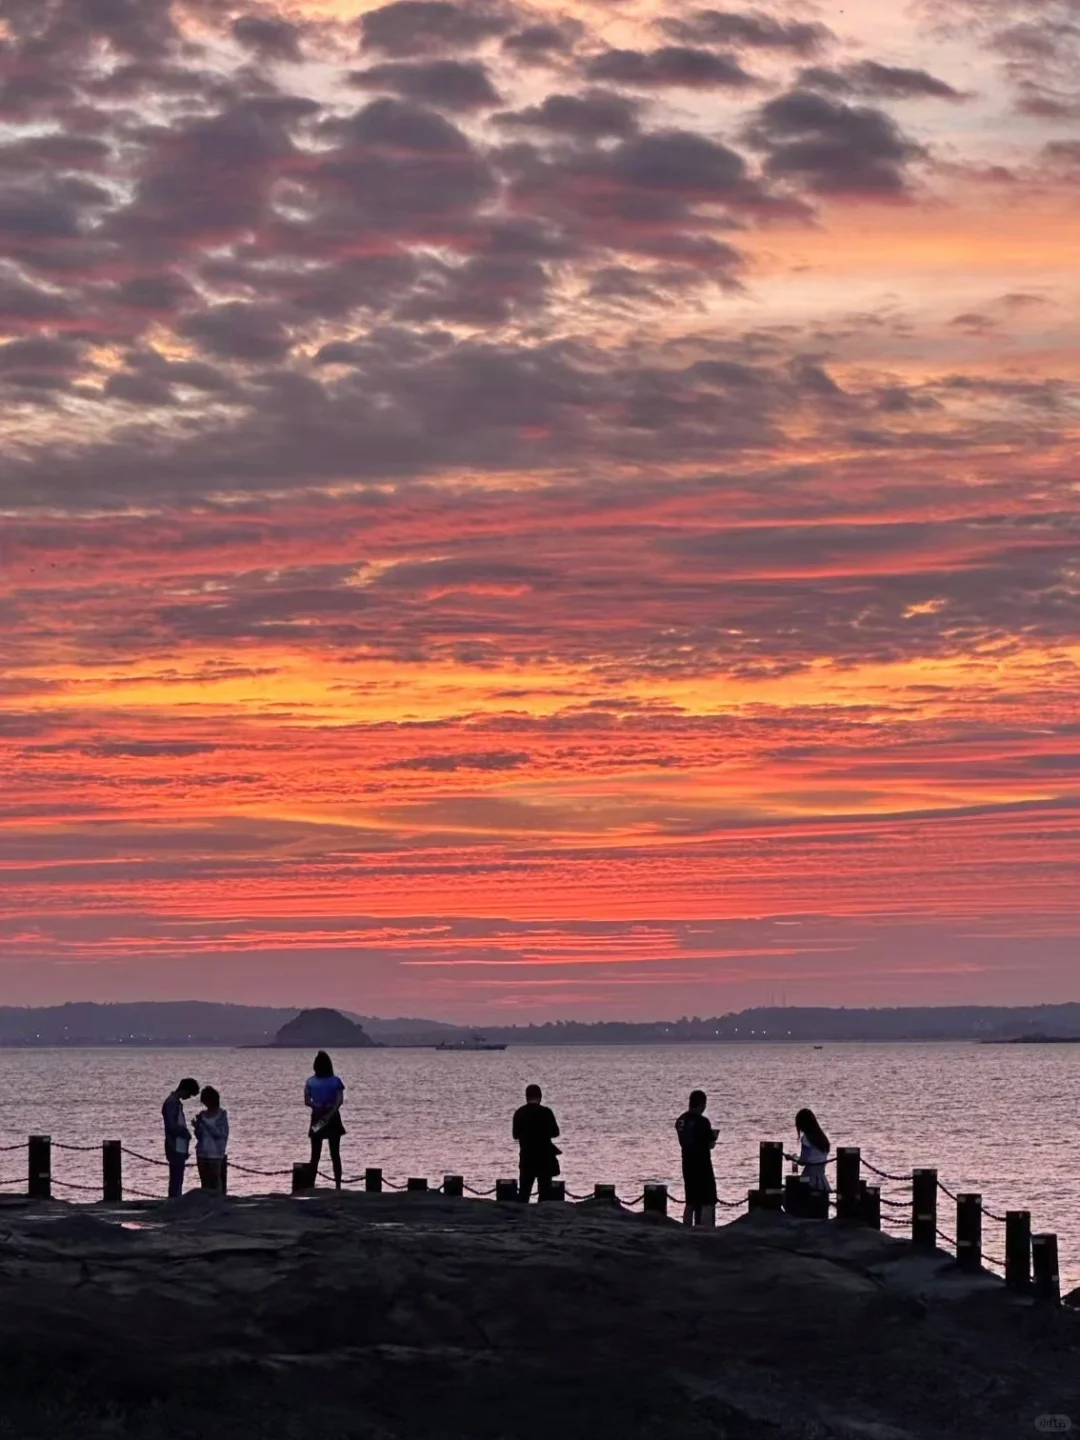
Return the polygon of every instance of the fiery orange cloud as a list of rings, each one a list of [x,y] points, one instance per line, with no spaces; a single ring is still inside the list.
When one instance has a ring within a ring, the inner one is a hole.
[[[1072,999],[1080,908],[1078,379],[1073,255],[1080,154],[1059,105],[1073,42],[1053,26],[1019,58],[969,0],[887,13],[863,0],[796,18],[782,10],[451,0],[445,6],[270,0],[238,18],[175,0],[151,27],[135,8],[27,7],[5,26],[3,172],[12,199],[0,219],[0,964],[7,999],[161,996],[184,990],[292,1002],[317,966],[329,999],[358,1008],[452,1017],[716,1013],[783,987],[806,1003]]]

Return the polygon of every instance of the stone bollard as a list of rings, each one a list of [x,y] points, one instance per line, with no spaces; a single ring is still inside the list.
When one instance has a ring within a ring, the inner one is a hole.
[[[783,1160],[784,1154],[782,1142],[765,1140],[759,1143],[759,1178],[758,1189],[762,1197],[762,1208],[779,1211],[783,1206],[784,1191]]]
[[[120,1203],[123,1199],[122,1170],[122,1143],[118,1140],[103,1141],[103,1200],[108,1203]]]
[[[445,1175],[442,1186],[442,1194],[447,1197],[458,1198],[464,1196],[464,1188],[463,1177],[458,1175]]]
[[[495,1198],[497,1202],[513,1202],[518,1200],[518,1183],[516,1179],[505,1178],[496,1180],[496,1191]]]
[[[855,1221],[859,1219],[861,1196],[861,1152],[859,1147],[840,1147],[837,1152],[836,1213],[837,1220]]]
[[[1060,1285],[1058,1259],[1058,1242],[1056,1234],[1047,1233],[1032,1235],[1033,1291],[1036,1300],[1056,1305],[1060,1303]]]
[[[957,1195],[956,1208],[956,1256],[959,1267],[967,1273],[978,1273],[982,1268],[982,1196],[976,1192]]]
[[[1031,1285],[1031,1256],[1032,1244],[1030,1211],[1006,1211],[1005,1254],[1005,1277],[1008,1288],[1019,1293],[1027,1293]]]
[[[668,1189],[666,1184],[658,1183],[647,1183],[644,1188],[644,1195],[643,1208],[645,1213],[666,1216],[668,1205]]]
[[[31,1135],[28,1141],[28,1194],[32,1199],[51,1199],[51,1136]]]
[[[383,1173],[381,1168],[374,1167],[370,1167],[365,1170],[365,1191],[369,1193],[381,1193],[383,1189]]]
[[[932,1168],[920,1168],[913,1171],[912,1182],[912,1243],[916,1248],[932,1250],[937,1247],[937,1215],[938,1171]]]

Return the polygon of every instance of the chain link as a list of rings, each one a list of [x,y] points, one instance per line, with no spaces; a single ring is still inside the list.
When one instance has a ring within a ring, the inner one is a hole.
[[[889,1172],[879,1169],[869,1162],[862,1158],[861,1162],[862,1166],[878,1177],[898,1182],[911,1182],[913,1177],[911,1172],[900,1174]]]

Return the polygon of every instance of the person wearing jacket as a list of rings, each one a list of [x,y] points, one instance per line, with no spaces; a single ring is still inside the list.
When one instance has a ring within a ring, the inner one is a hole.
[[[165,1100],[162,1107],[164,1130],[165,1156],[169,1167],[168,1198],[178,1198],[183,1192],[184,1176],[190,1148],[191,1135],[184,1112],[183,1102],[199,1094],[198,1082],[192,1078],[184,1078]]]
[[[211,1086],[206,1086],[199,1095],[204,1108],[195,1118],[196,1155],[201,1189],[223,1193],[223,1175],[226,1159],[229,1134],[228,1113],[221,1107],[219,1092]]]
[[[539,1201],[550,1199],[552,1179],[560,1173],[559,1149],[554,1143],[560,1133],[554,1112],[542,1103],[542,1092],[539,1085],[530,1084],[525,1091],[526,1103],[515,1111],[512,1122],[512,1137],[519,1144],[519,1202],[528,1203],[535,1182]]]

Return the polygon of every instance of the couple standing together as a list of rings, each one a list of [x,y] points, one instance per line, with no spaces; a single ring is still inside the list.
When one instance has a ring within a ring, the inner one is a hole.
[[[229,1126],[227,1111],[222,1108],[218,1091],[208,1085],[200,1091],[197,1081],[185,1077],[167,1098],[162,1107],[165,1136],[165,1153],[169,1170],[168,1197],[181,1197],[192,1136],[184,1111],[184,1102],[199,1095],[204,1108],[194,1119],[197,1165],[202,1190],[224,1192]],[[336,1075],[330,1058],[323,1050],[315,1056],[312,1075],[304,1085],[304,1103],[311,1112],[309,1131],[311,1147],[311,1170],[317,1174],[324,1141],[328,1144],[336,1188],[341,1189],[342,1173],[340,1142],[345,1131],[340,1112],[344,1097],[344,1084]]]
[[[681,1149],[685,1199],[684,1224],[714,1227],[718,1197],[712,1157],[718,1134],[705,1113],[707,1098],[705,1092],[696,1089],[689,1095],[688,1108],[675,1123]],[[796,1113],[795,1124],[800,1146],[798,1155],[792,1154],[786,1156],[800,1173],[801,1191],[799,1213],[816,1214],[820,1212],[821,1198],[828,1195],[829,1184],[825,1168],[829,1158],[830,1142],[811,1109],[803,1108]]]
[[[182,1080],[161,1106],[165,1135],[165,1152],[169,1170],[168,1198],[178,1198],[182,1192],[192,1136],[185,1117],[184,1101],[198,1096],[204,1108],[194,1118],[197,1164],[201,1189],[224,1192],[229,1128],[227,1112],[222,1108],[218,1091],[209,1085],[200,1090],[197,1080],[189,1077]]]

